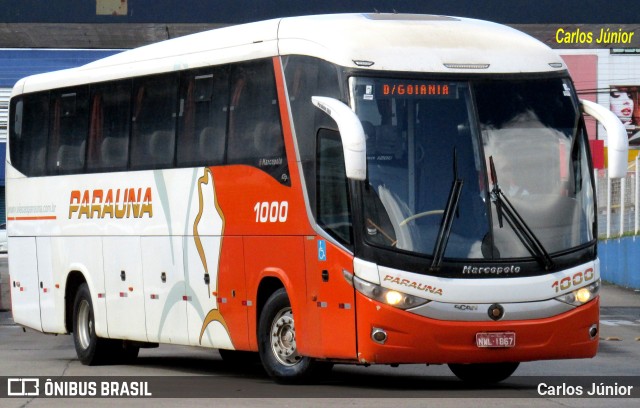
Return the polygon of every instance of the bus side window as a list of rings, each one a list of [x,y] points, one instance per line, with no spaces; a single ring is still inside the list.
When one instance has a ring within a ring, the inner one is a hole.
[[[284,141],[280,119],[273,64],[269,58],[259,61],[237,64],[232,67],[229,121],[228,128],[228,145],[227,158],[228,164],[246,164],[257,168],[269,174],[284,185],[290,185],[289,173],[284,146]]]
[[[351,245],[353,241],[352,220],[349,201],[348,184],[346,175],[342,143],[339,132],[334,131],[320,128],[317,139],[317,168],[316,172],[317,178],[317,223],[330,234],[344,244]]]
[[[339,68],[331,63],[312,57],[294,55],[283,57],[288,95],[302,168],[311,207],[315,212],[316,198],[315,188],[316,184],[316,133],[319,128],[330,128],[335,127],[335,122],[326,114],[314,106],[311,101],[311,96],[324,96],[341,99],[341,95],[339,75]]]
[[[92,171],[123,171],[127,168],[129,140],[130,116],[130,100],[131,88],[130,81],[120,81],[92,86],[91,93],[91,113],[89,127],[89,135],[87,149],[87,170]]]
[[[182,75],[180,90],[180,105],[178,123],[177,167],[220,165],[224,163],[226,143],[227,114],[228,110],[229,90],[228,69],[224,67],[216,67],[218,68],[189,71]]]
[[[47,162],[47,171],[50,175],[80,173],[84,171],[86,148],[86,140],[89,112],[88,105],[88,86],[75,88],[52,91],[50,102],[49,138]]]
[[[45,174],[48,126],[49,92],[27,95],[12,101],[12,121],[10,139],[11,149],[10,153],[12,165],[27,176],[40,176]]]
[[[171,168],[174,162],[177,97],[177,89],[178,83],[176,75],[169,74],[152,77],[142,78],[134,81],[132,126],[130,163],[131,169]]]

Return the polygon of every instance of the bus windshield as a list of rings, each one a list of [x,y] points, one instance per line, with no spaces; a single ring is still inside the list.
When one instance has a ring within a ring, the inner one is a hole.
[[[575,95],[570,81],[560,78],[515,80],[447,81],[413,79],[351,78],[352,102],[361,121],[367,138],[367,180],[363,188],[364,236],[368,244],[433,257],[437,247],[444,245],[444,257],[454,259],[477,259],[536,258],[541,254],[557,253],[591,242],[594,238],[594,201],[585,136]],[[505,200],[516,215],[505,217]],[[539,243],[541,249],[532,248],[531,240]],[[444,222],[446,212],[451,212],[449,221]]]

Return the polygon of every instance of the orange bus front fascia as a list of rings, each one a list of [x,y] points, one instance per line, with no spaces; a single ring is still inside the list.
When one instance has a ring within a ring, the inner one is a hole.
[[[478,322],[442,321],[420,316],[376,302],[356,292],[358,343],[358,359],[360,363],[431,363],[435,364],[458,363],[474,363],[517,362],[554,359],[591,358],[596,355],[599,338],[591,339],[589,335],[589,327],[599,322],[599,297],[585,305],[560,315],[549,318],[524,321]],[[480,348],[476,346],[475,339],[478,332],[516,332],[516,346],[511,348]],[[384,344],[376,343],[370,338],[373,327],[385,330],[389,336]]]

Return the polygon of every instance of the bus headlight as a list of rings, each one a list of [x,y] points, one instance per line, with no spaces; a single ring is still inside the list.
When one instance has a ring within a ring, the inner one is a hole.
[[[380,302],[403,310],[419,306],[429,302],[429,300],[393,290],[387,289],[379,285],[368,282],[354,276],[353,279],[353,283],[356,290],[367,297]]]
[[[600,286],[600,282],[599,280],[591,284],[575,290],[555,298],[555,299],[560,301],[571,305],[578,306],[582,305],[590,301],[596,297],[599,292]]]

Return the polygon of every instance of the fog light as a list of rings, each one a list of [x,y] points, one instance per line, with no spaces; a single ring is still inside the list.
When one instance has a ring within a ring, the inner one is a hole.
[[[594,324],[590,327],[589,331],[589,335],[592,340],[596,338],[598,334],[598,326],[597,324]]]
[[[371,336],[372,340],[376,342],[376,343],[383,344],[386,342],[387,338],[387,333],[382,329],[378,328],[374,328],[373,327]]]

